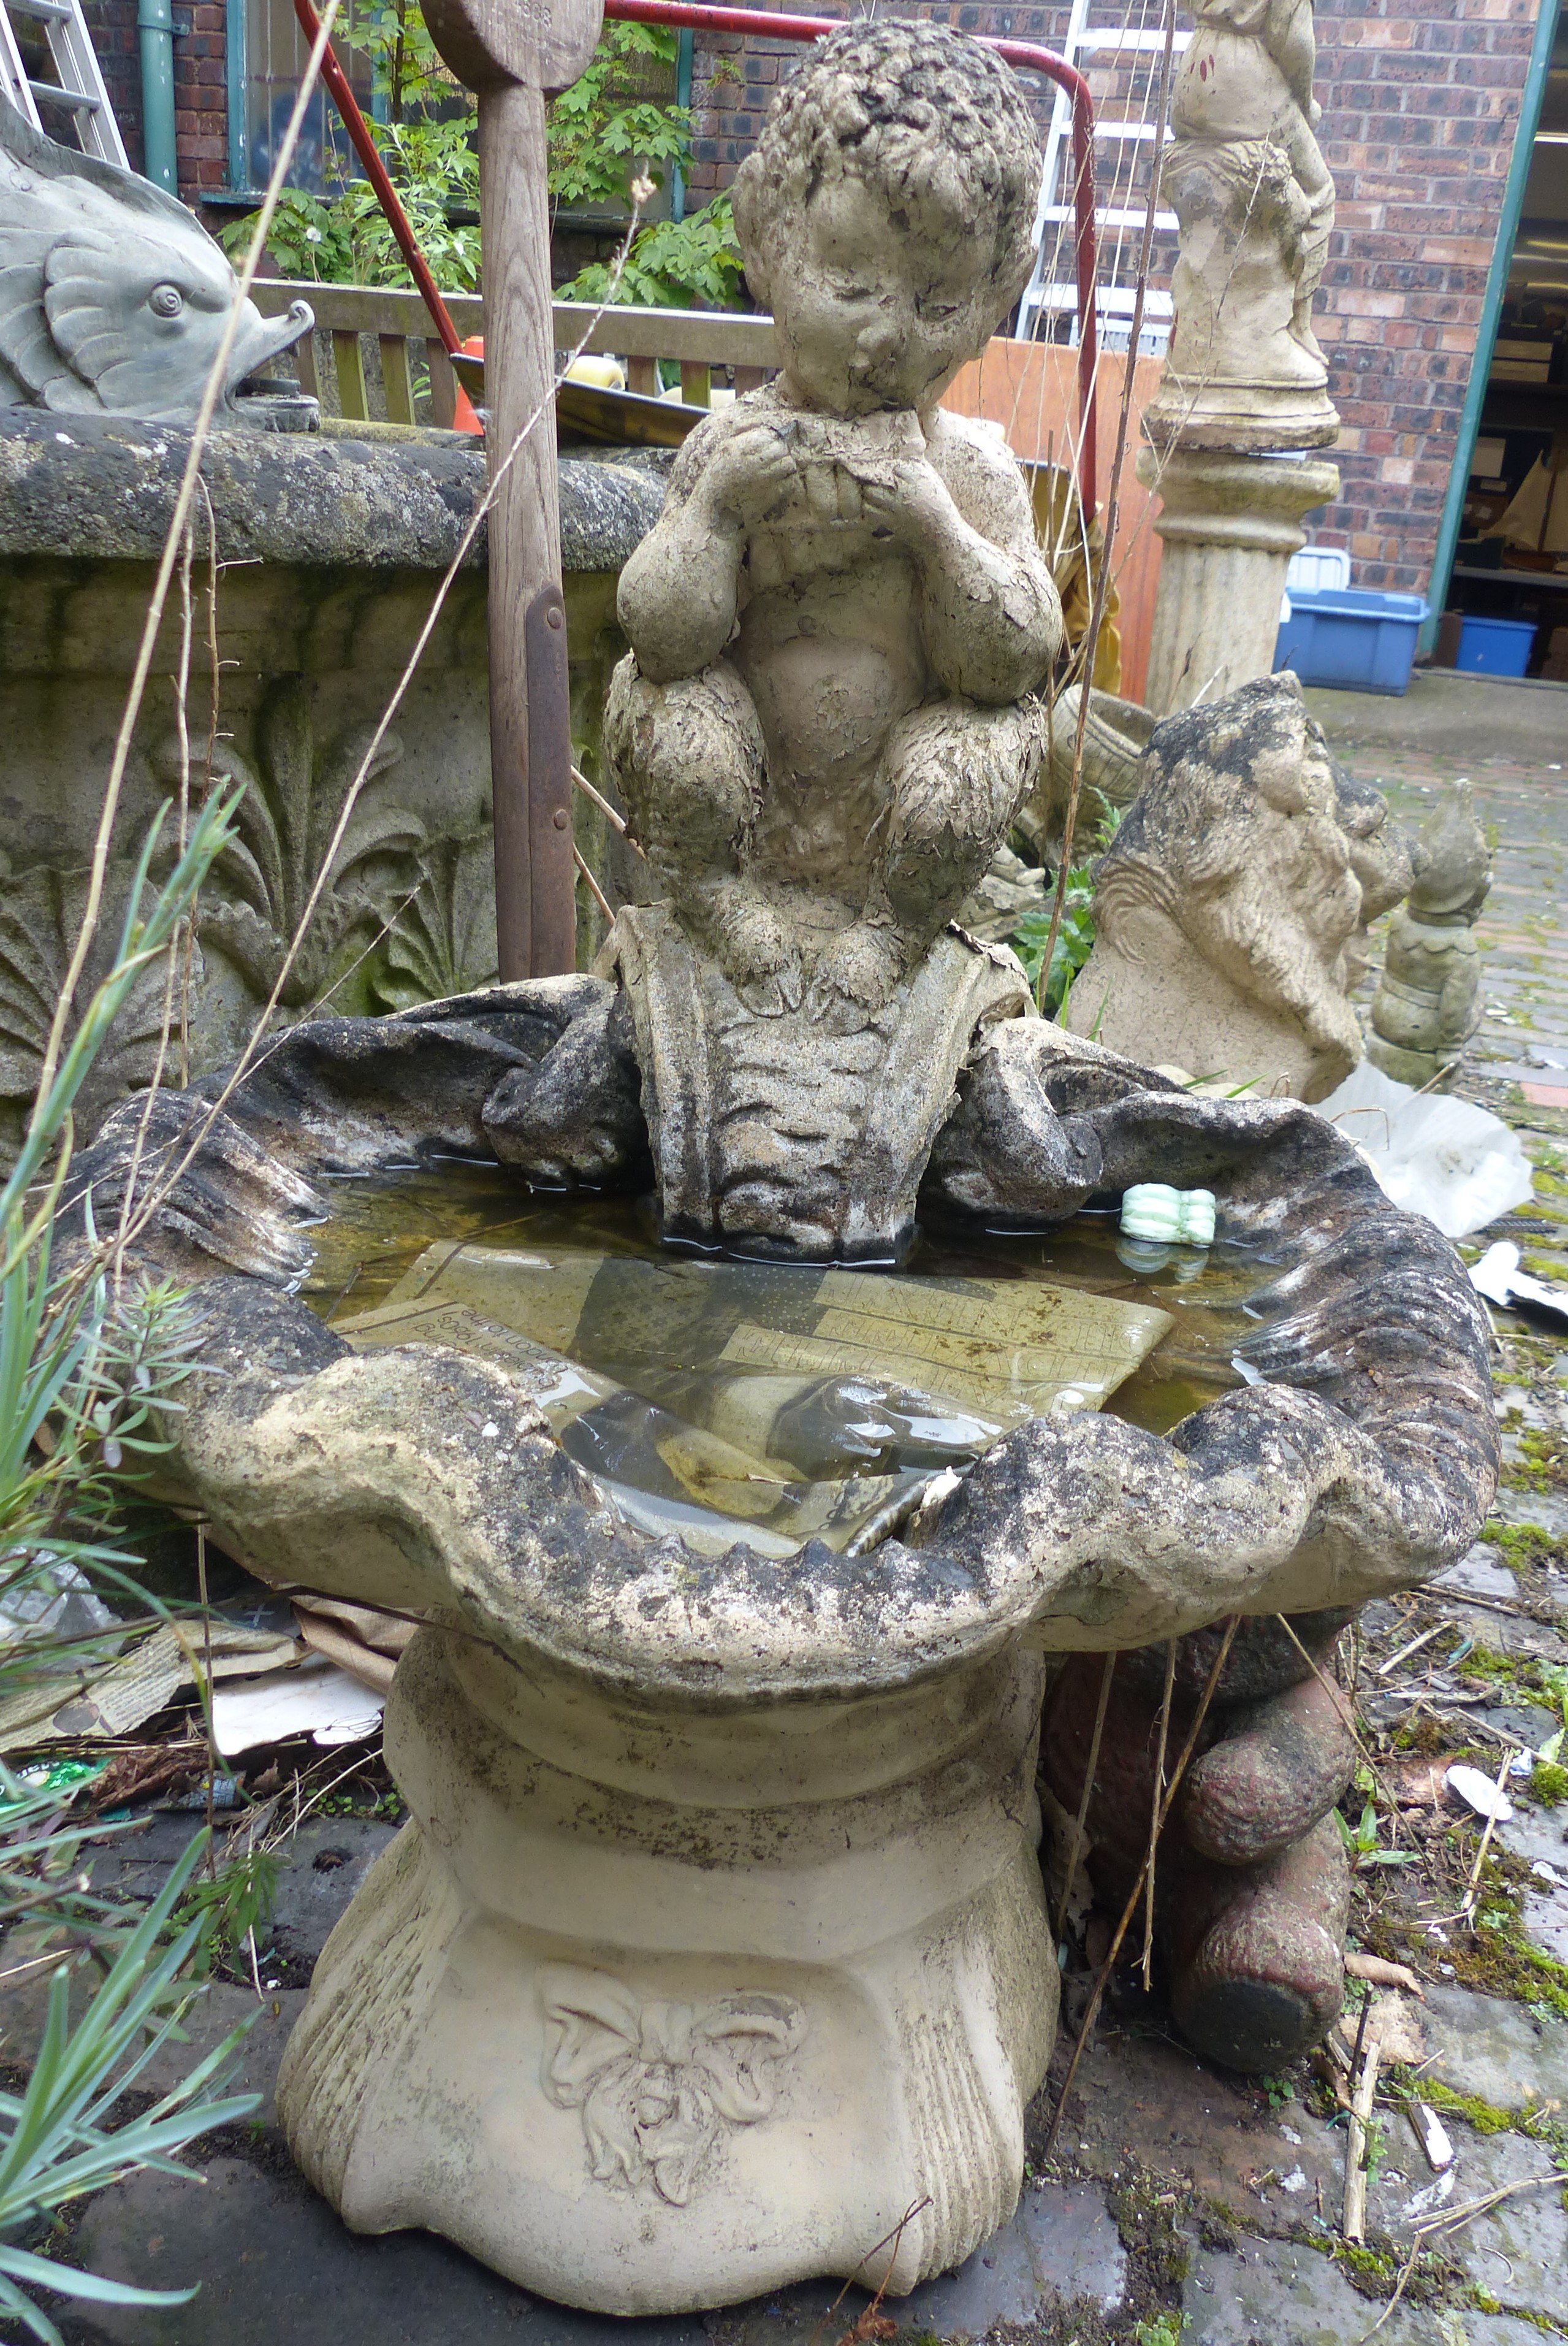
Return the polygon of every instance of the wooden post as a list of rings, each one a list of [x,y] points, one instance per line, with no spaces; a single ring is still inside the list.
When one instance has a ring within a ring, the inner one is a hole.
[[[494,472],[538,414],[506,473],[489,519],[489,672],[499,972],[503,981],[570,971],[575,958],[569,704],[553,397],[554,368],[545,100],[576,78],[592,56],[602,22],[602,0],[427,0],[425,21],[447,65],[478,94],[488,452]]]

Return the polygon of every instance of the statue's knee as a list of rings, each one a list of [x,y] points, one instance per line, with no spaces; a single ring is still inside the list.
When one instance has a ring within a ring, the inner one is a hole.
[[[1037,778],[1044,740],[1044,720],[1032,702],[997,710],[955,699],[917,712],[894,736],[886,759],[890,800],[890,844],[914,856],[947,843],[972,848],[984,869],[998,836],[1003,833]]]
[[[755,821],[766,771],[762,732],[748,690],[728,662],[717,662],[697,676],[660,686],[643,677],[628,654],[613,674],[606,709],[605,740],[609,766],[626,806],[634,835],[670,838],[684,861],[703,860],[734,842]]]

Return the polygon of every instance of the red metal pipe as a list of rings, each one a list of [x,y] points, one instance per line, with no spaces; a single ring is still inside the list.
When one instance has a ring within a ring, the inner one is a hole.
[[[320,76],[331,96],[447,353],[462,351],[462,343],[374,140],[330,40],[323,50]],[[309,41],[313,45],[321,33],[321,21],[311,0],[292,0],[296,16]]]
[[[1094,213],[1093,103],[1085,78],[1068,62],[1038,44],[981,36],[1010,64],[1044,75],[1066,91],[1071,103],[1075,232],[1074,267],[1080,328],[1078,382],[1080,423],[1079,481],[1084,505],[1091,515],[1095,508],[1097,326],[1095,294],[1097,257]],[[701,30],[749,33],[761,36],[802,41],[819,39],[849,21],[708,4],[708,0],[606,0],[606,17]]]

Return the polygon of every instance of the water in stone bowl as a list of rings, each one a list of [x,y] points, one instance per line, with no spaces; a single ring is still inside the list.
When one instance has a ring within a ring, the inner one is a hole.
[[[1157,1433],[1243,1379],[1237,1349],[1256,1321],[1245,1300],[1280,1267],[1254,1246],[1157,1247],[1120,1236],[1115,1214],[1084,1213],[1047,1236],[924,1237],[899,1270],[799,1267],[678,1252],[657,1242],[634,1202],[524,1193],[502,1168],[453,1164],[331,1182],[334,1211],[318,1229],[305,1299],[359,1350],[413,1342],[450,1345],[495,1362],[524,1379],[569,1454],[595,1475],[629,1520],[718,1554],[738,1539],[767,1555],[786,1556],[814,1536],[854,1554],[896,1523],[934,1472],[965,1466],[1010,1428],[1033,1414],[1103,1407]]]

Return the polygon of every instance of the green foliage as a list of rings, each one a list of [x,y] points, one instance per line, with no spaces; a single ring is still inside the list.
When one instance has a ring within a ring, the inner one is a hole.
[[[168,880],[147,901],[165,816],[153,824],[140,858],[113,964],[39,1093],[15,1168],[0,1190],[0,1596],[14,1621],[32,1618],[67,1566],[122,1583],[131,1558],[116,1546],[117,1492],[141,1459],[165,1446],[158,1419],[189,1371],[195,1328],[188,1308],[174,1289],[113,1276],[103,1247],[61,1276],[51,1268],[51,1222],[70,1158],[74,1101],[130,988],[176,936],[214,859],[230,841],[239,794],[212,794]],[[0,2095],[0,2308],[46,2346],[59,2346],[59,2331],[26,2292],[36,2286],[103,2303],[180,2303],[190,2292],[144,2292],[61,2267],[18,2244],[15,2237],[71,2200],[148,2165],[179,2175],[168,2154],[200,2134],[255,2107],[255,2096],[198,2103],[233,2050],[232,2038],[143,2117],[107,2131],[111,2107],[174,2031],[190,1992],[181,1980],[201,1936],[198,1923],[158,1948],[201,1850],[195,1845],[140,1918],[94,1895],[80,1856],[92,1822],[70,1817],[76,1782],[25,1783],[0,1762],[0,1922],[25,1919],[107,1962],[107,1976],[76,2027],[69,2025],[67,1948],[51,1989],[48,2019],[25,2096]],[[0,1697],[63,1651],[60,1639],[30,1634],[0,1646]]]
[[[1380,1821],[1375,1803],[1369,1800],[1364,1806],[1357,1824],[1352,1828],[1337,1808],[1333,1813],[1348,1854],[1357,1871],[1370,1870],[1377,1867],[1403,1866],[1416,1862],[1410,1853],[1382,1849],[1379,1845]]]
[[[214,794],[203,808],[175,870],[148,908],[143,904],[164,819],[155,821],[143,850],[112,967],[94,994],[29,1125],[16,1167],[0,1191],[0,1601],[13,1618],[27,1619],[65,1565],[92,1565],[112,1576],[133,1560],[109,1543],[117,1486],[131,1470],[127,1463],[164,1447],[154,1410],[175,1406],[171,1392],[188,1372],[196,1334],[190,1311],[169,1286],[110,1277],[103,1261],[56,1279],[51,1266],[51,1220],[70,1157],[72,1103],[136,978],[163,952],[189,911],[209,865],[229,841],[239,794]],[[15,1688],[36,1663],[29,1640],[20,1640],[0,1654],[0,1693]],[[52,1157],[57,1158],[52,1178],[42,1178]],[[39,1443],[47,1423],[53,1439]]]
[[[1041,910],[1023,914],[1009,941],[1023,963],[1043,1015],[1060,1016],[1074,978],[1089,958],[1095,939],[1092,908],[1094,891],[1094,858],[1103,854],[1118,831],[1125,811],[1113,807],[1097,790],[1092,794],[1100,801],[1101,816],[1092,840],[1092,860],[1069,867],[1060,923],[1047,973],[1044,967],[1050,933],[1054,897]]]
[[[1051,901],[1039,910],[1023,914],[1010,941],[1024,966],[1043,1015],[1059,1014],[1074,978],[1088,960],[1095,943],[1093,868],[1087,863],[1069,867],[1061,916],[1048,972],[1044,967],[1049,942],[1053,906]]]
[[[1137,2321],[1133,2331],[1134,2346],[1179,2346],[1186,2328],[1186,2317],[1183,2313],[1167,2310],[1150,2320]]]
[[[183,1925],[195,1923],[203,1946],[213,1952],[229,1953],[242,1945],[251,1933],[270,1923],[276,1902],[279,1871],[276,1857],[258,1847],[242,1851],[215,1873],[193,1882],[179,1908],[176,1920]]]
[[[194,1993],[182,1978],[197,1949],[202,1924],[193,1920],[164,1948],[159,1945],[204,1850],[205,1835],[197,1836],[124,1943],[78,2023],[69,2025],[69,1970],[64,1963],[54,1976],[45,2029],[25,2095],[0,2094],[0,2307],[46,2346],[61,2346],[60,2331],[26,2291],[39,2288],[100,2303],[169,2306],[188,2302],[196,2290],[148,2291],[80,2271],[18,2245],[15,2237],[71,2202],[147,2167],[178,2177],[191,2174],[172,2157],[192,2139],[255,2111],[260,2096],[222,2093],[246,2021],[144,2115],[110,2128],[114,2106],[173,2036]]]
[[[592,59],[578,81],[554,99],[549,109],[548,186],[556,205],[620,206],[627,202],[633,175],[642,170],[657,188],[663,185],[662,163],[684,170],[689,159],[689,109],[648,97],[638,87],[649,64],[670,67],[676,60],[677,36],[674,29],[624,22],[607,23]]]
[[[640,306],[725,308],[735,306],[743,297],[742,262],[735,235],[730,196],[723,192],[703,209],[679,221],[656,221],[637,231],[617,282],[609,265],[591,263],[559,291],[563,299],[597,303],[607,300]]]
[[[476,291],[482,271],[480,230],[471,218],[479,198],[474,100],[441,64],[416,0],[357,0],[343,22],[343,39],[370,61],[377,116],[369,126],[433,275],[448,291]],[[685,169],[690,152],[690,110],[647,95],[649,66],[667,67],[675,58],[677,34],[668,28],[615,22],[607,26],[584,76],[551,103],[548,120],[548,188],[554,205],[625,207],[636,175],[662,186],[667,168]],[[290,188],[280,201],[268,244],[284,274],[321,282],[407,288],[412,280],[369,181],[352,175],[345,156],[338,180],[323,194]],[[639,286],[668,285],[664,292],[622,290],[620,300],[683,306],[697,299],[723,307],[739,281],[739,256],[723,250],[729,230],[726,199],[721,236],[705,213],[683,223],[659,222],[643,231],[634,280]],[[231,252],[244,248],[251,230],[248,218],[227,227],[221,240]]]
[[[448,291],[473,291],[480,280],[480,235],[476,223],[452,219],[450,213],[476,211],[479,189],[473,98],[442,65],[415,0],[357,0],[340,20],[341,37],[370,60],[376,111],[386,118],[371,122],[371,131],[433,274]],[[413,282],[369,181],[350,176],[345,159],[341,180],[323,196],[298,188],[284,191],[270,234],[269,249],[284,274],[320,281],[407,288]],[[249,243],[251,223],[246,217],[222,230],[221,240],[232,253]]]

